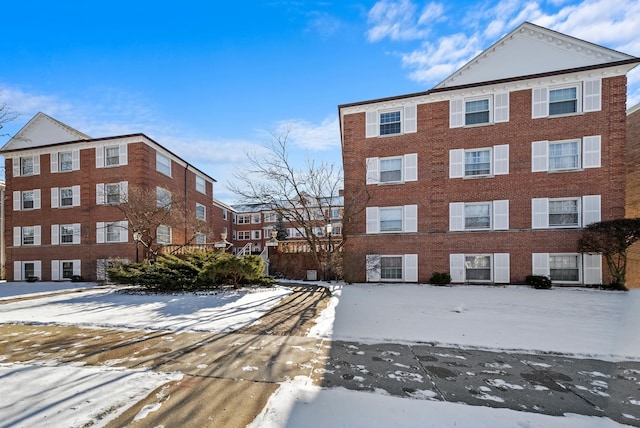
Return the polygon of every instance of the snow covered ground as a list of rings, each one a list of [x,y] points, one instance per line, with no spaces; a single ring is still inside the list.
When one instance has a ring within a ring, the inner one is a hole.
[[[627,293],[580,289],[535,290],[523,287],[438,287],[415,285],[334,285],[331,303],[312,332],[313,336],[370,343],[385,342],[435,342],[446,345],[498,350],[552,351],[611,360],[640,360],[640,346],[635,329],[640,323],[640,290]],[[289,291],[284,288],[252,293],[235,292],[203,295],[123,295],[108,289],[96,288],[82,293],[58,295],[2,304],[0,323],[43,323],[99,327],[224,332],[249,324],[280,301]],[[621,425],[607,419],[570,415],[558,417],[459,404],[397,398],[379,394],[313,387],[306,378],[283,383],[254,423],[255,427],[397,426],[550,427],[612,427]],[[3,379],[0,395],[1,426],[30,426],[46,421],[47,426],[81,426],[88,422],[104,425],[101,414],[108,406],[123,406],[123,402],[133,403],[170,379],[179,378],[180,373],[164,374],[119,370],[107,367],[65,367],[31,366],[0,363],[0,375]],[[42,293],[60,288],[61,284],[22,284],[0,284],[0,299],[30,293]],[[138,390],[129,387],[134,381]]]

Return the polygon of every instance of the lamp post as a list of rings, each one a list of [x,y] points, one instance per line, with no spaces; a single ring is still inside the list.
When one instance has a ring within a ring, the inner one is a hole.
[[[138,231],[134,231],[133,235],[134,243],[135,241],[136,253],[136,263],[139,263],[139,243],[141,239],[141,233]]]
[[[271,239],[264,244],[267,248],[266,258],[267,258],[265,265],[265,274],[269,276],[269,268],[270,262],[269,251],[269,247],[277,247],[279,243],[279,242],[276,237],[278,232],[274,226],[270,231],[271,237]]]
[[[221,250],[222,252],[226,252],[227,248],[234,245],[227,241],[227,232],[223,232],[219,235],[221,236],[221,240],[215,243],[214,247]]]
[[[331,281],[332,256],[332,225],[333,224],[329,223],[326,226],[326,232],[328,236],[328,263],[327,272],[328,280]]]

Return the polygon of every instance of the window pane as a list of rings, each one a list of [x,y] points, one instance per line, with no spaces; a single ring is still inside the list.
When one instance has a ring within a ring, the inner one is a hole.
[[[119,147],[115,146],[113,147],[107,147],[105,150],[105,165],[109,166],[110,165],[118,165],[119,163]]]
[[[490,228],[490,206],[487,202],[487,204],[470,204],[465,205],[465,228],[468,229]]]
[[[577,90],[574,86],[573,88],[566,88],[554,90],[551,90],[549,94],[549,115],[555,115],[573,113],[577,112]]]
[[[578,255],[564,255],[562,256],[549,256],[550,266],[550,276],[553,281],[560,281],[579,282],[579,272]]]
[[[162,225],[157,227],[157,240],[158,244],[170,244],[171,242],[171,230],[169,226],[164,226]]]
[[[34,228],[32,227],[23,227],[22,230],[22,244],[25,245],[33,245],[35,241],[34,240]]]
[[[72,153],[70,152],[62,152],[64,153],[59,153],[59,170],[62,171],[71,171],[72,169]]]
[[[20,158],[21,174],[22,175],[32,175],[33,173],[33,160],[32,156],[27,158]]]
[[[106,186],[105,184],[106,196],[106,202],[109,204],[116,204],[120,202],[120,188],[119,184],[107,184]]]
[[[61,226],[60,227],[60,239],[61,243],[73,243],[73,237],[74,233],[73,226],[71,225],[63,225]]]
[[[34,208],[34,192],[32,191],[25,191],[27,192],[22,192],[22,208],[25,209],[30,209]]]
[[[171,175],[171,160],[167,157],[158,153],[156,153],[156,170],[166,175]]]
[[[381,279],[402,279],[402,257],[381,257],[380,262],[381,275]]]
[[[64,188],[60,189],[60,205],[63,206],[72,206],[73,204],[73,193],[72,188]]]
[[[25,262],[23,266],[24,272],[24,278],[27,278],[31,276],[35,276],[35,264],[30,262],[26,263]]]
[[[380,209],[380,231],[402,231],[402,208],[394,208],[392,209]]]
[[[206,193],[206,182],[203,177],[196,176],[196,190],[202,193]]]
[[[465,256],[465,270],[466,280],[473,281],[491,281],[491,261],[490,256]]]
[[[62,262],[62,278],[71,278],[73,275],[73,262]]]
[[[111,223],[113,224],[107,224],[107,230],[106,237],[107,242],[119,242],[120,238],[120,229],[119,225]]]
[[[490,100],[486,99],[481,100],[469,101],[465,103],[465,125],[469,125],[483,123],[489,123],[489,101]]]
[[[490,150],[483,150],[479,151],[471,151],[465,152],[465,175],[468,176],[485,175],[489,175],[491,171],[490,167],[491,163],[491,155]]]
[[[579,145],[577,141],[572,142],[556,143],[549,143],[549,169],[552,170],[575,169],[580,167],[579,158]]]
[[[391,159],[380,159],[380,182],[394,182],[401,181],[402,177],[401,171],[402,169],[402,158],[395,158]]]
[[[549,226],[575,226],[579,225],[578,200],[571,200],[549,201]]]
[[[400,111],[396,111],[394,112],[380,113],[380,135],[397,134],[401,132],[400,119]]]

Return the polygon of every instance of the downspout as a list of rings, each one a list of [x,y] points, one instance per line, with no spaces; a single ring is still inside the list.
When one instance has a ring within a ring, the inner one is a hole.
[[[189,165],[190,164],[186,163],[184,177],[184,215],[183,213],[184,219],[184,237],[185,245],[187,242],[187,194],[188,188],[187,183],[188,169]]]

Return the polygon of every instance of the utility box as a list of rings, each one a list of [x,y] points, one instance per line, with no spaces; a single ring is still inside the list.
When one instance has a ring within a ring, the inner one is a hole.
[[[317,281],[317,270],[307,270],[307,278],[305,278],[309,281]]]

